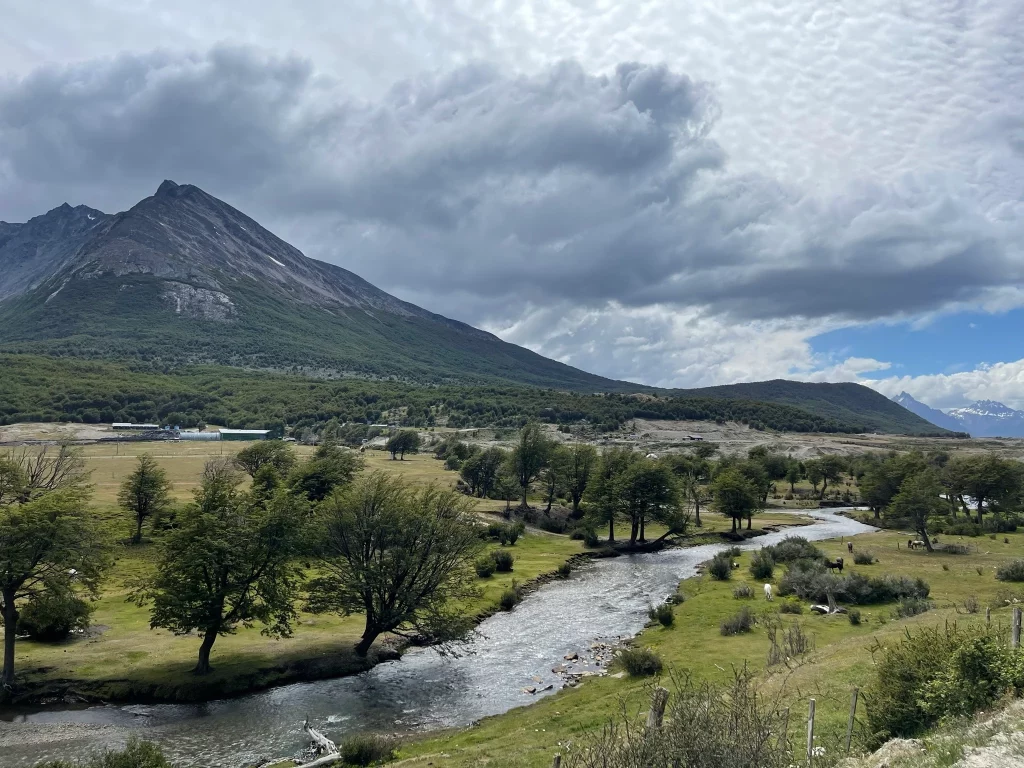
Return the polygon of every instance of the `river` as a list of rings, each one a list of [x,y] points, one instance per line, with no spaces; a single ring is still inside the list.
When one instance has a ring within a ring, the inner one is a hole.
[[[593,561],[574,572],[569,579],[552,582],[527,597],[512,612],[500,613],[484,621],[466,651],[457,658],[444,657],[432,648],[409,650],[400,661],[387,662],[357,676],[284,686],[238,698],[193,705],[114,705],[53,709],[26,709],[0,715],[0,745],[6,723],[53,724],[55,739],[48,743],[0,746],[0,767],[20,768],[44,759],[75,758],[121,744],[132,731],[161,745],[173,763],[184,768],[230,768],[296,753],[308,743],[300,731],[305,716],[337,742],[352,732],[371,730],[404,734],[462,725],[524,705],[561,688],[562,679],[551,671],[567,654],[580,653],[585,660],[592,644],[634,635],[644,627],[649,606],[663,601],[675,591],[680,581],[694,575],[696,566],[726,546],[717,544]],[[790,534],[817,540],[854,535],[874,530],[830,510],[807,511],[817,522],[799,529],[765,535],[741,545],[745,550],[775,543]],[[528,685],[539,689],[535,697],[523,691]]]

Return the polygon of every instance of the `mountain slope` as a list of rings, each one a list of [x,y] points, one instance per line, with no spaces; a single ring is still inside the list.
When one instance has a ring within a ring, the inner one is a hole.
[[[909,393],[903,392],[893,397],[892,400],[906,409],[936,426],[954,431],[968,431],[961,421],[937,409],[932,408],[912,397]]]
[[[863,431],[902,434],[929,435],[949,434],[946,430],[939,428],[869,388],[855,383],[815,383],[777,380],[719,386],[688,390],[689,394],[699,397],[706,396],[752,400],[798,406],[816,415],[847,423],[860,425]]]
[[[275,370],[298,370],[314,374],[391,377],[420,382],[515,383],[586,390],[633,391],[645,388],[596,376],[546,358],[467,325],[436,315],[385,293],[347,270],[308,258],[240,212],[196,187],[165,181],[153,196],[116,215],[64,205],[25,224],[0,224],[0,350],[105,358],[141,358],[169,363],[216,363]]]

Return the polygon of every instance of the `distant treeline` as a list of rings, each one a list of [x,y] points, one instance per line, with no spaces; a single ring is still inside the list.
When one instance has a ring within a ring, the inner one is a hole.
[[[634,418],[741,422],[753,428],[803,432],[864,432],[865,425],[818,416],[796,407],[748,400],[620,394],[588,394],[517,386],[418,386],[400,382],[357,379],[316,379],[214,366],[162,369],[139,362],[114,363],[65,358],[0,354],[0,425],[27,421],[105,423],[116,421],[151,422],[192,427],[204,423],[236,428],[287,428],[298,431],[330,421],[375,423],[385,419],[406,426],[431,426],[442,422],[451,427],[519,427],[531,418],[567,426],[585,421],[598,431],[613,431]]]

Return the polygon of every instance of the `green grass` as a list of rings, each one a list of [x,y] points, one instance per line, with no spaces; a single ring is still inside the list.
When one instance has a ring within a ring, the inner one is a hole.
[[[685,580],[680,587],[687,600],[676,608],[673,628],[655,626],[644,631],[637,643],[652,648],[675,670],[688,670],[700,678],[724,680],[744,664],[761,675],[762,682],[792,705],[794,737],[798,736],[800,717],[805,717],[808,697],[816,697],[818,733],[826,734],[844,729],[852,686],[864,687],[872,678],[871,646],[897,641],[907,629],[948,621],[984,621],[983,614],[964,616],[955,610],[968,596],[977,595],[985,606],[991,604],[1004,586],[993,578],[996,565],[1024,553],[1024,534],[1008,534],[1009,544],[984,538],[966,541],[980,550],[964,557],[897,549],[897,542],[905,543],[906,535],[890,531],[856,537],[855,547],[872,549],[881,561],[873,566],[849,566],[847,570],[920,576],[929,582],[937,609],[909,620],[891,620],[892,605],[862,607],[862,625],[853,627],[844,616],[822,617],[809,614],[780,617],[787,624],[798,620],[815,641],[815,651],[789,668],[765,669],[769,643],[762,628],[735,637],[722,637],[718,625],[745,604],[759,611],[778,609],[779,597],[769,606],[746,570],[751,555],[744,553],[732,580],[722,583],[706,577]],[[426,766],[445,753],[445,766],[546,767],[567,740],[577,741],[620,712],[624,701],[632,712],[643,710],[647,695],[644,682],[608,676],[589,680],[576,689],[568,689],[530,706],[482,721],[480,725],[407,743],[402,751],[406,766]],[[844,542],[832,541],[818,545],[831,557],[849,557]],[[736,600],[732,588],[745,581],[755,588],[754,600]],[[1009,629],[1010,607],[995,607],[992,620]]]

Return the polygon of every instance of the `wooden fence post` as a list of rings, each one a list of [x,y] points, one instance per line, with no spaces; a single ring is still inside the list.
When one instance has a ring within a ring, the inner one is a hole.
[[[849,754],[851,746],[852,737],[859,692],[859,688],[855,687],[853,689],[846,738],[846,754]]]
[[[991,607],[987,607],[986,610],[986,624],[989,625],[991,624]]]
[[[815,698],[810,698],[809,703],[807,730],[807,762],[808,768],[811,768],[813,761],[813,742],[814,730],[815,708]]]
[[[1022,611],[1018,606],[1013,609],[1013,618],[1011,642],[1012,647],[1015,649],[1019,648],[1021,635]]]
[[[784,708],[783,719],[782,735],[784,740],[783,747],[784,749],[788,744],[788,724],[790,713],[790,707]]]
[[[669,695],[669,690],[659,686],[653,690],[651,705],[648,715],[647,724],[647,729],[656,729],[662,726],[664,714]]]

